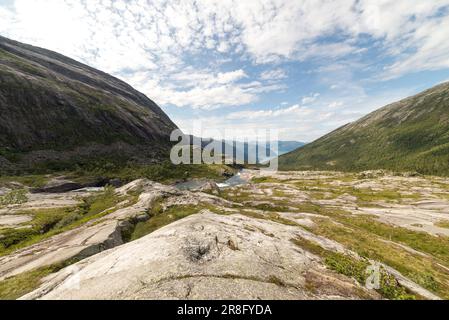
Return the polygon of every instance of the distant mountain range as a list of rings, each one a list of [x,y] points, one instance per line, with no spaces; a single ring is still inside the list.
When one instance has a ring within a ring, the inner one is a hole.
[[[421,93],[384,107],[372,113],[353,123],[348,124],[301,148],[280,157],[280,167],[284,170],[293,170],[314,169],[356,171],[372,169],[387,169],[401,171],[414,171],[425,174],[444,175],[449,175],[449,82],[436,86]]]
[[[151,161],[166,156],[170,147],[170,133],[177,127],[161,109],[151,100],[122,81],[57,53],[0,37],[0,168],[24,168],[51,162],[61,166],[67,162],[74,163],[79,160],[111,156],[115,159],[122,158],[138,158],[142,161]]]
[[[251,141],[247,142],[235,141],[235,142],[226,140],[222,141],[209,138],[202,138],[202,148],[210,145],[218,149],[221,146],[224,155],[235,158],[236,155],[248,162],[248,158],[249,153],[257,163],[261,163],[271,158],[279,156],[287,153],[305,145],[305,142],[291,141],[283,141],[259,142]],[[256,157],[257,152],[260,156]]]
[[[303,142],[293,141],[278,141],[278,150],[279,155],[282,155],[297,149],[307,144]]]

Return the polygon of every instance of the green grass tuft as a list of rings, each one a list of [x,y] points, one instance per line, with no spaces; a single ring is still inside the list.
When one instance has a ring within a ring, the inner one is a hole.
[[[22,204],[28,201],[27,195],[27,191],[23,189],[18,189],[20,190],[13,190],[2,196],[0,196],[0,207],[3,206],[13,205],[18,204]]]
[[[365,259],[357,259],[348,255],[324,249],[317,244],[302,238],[292,240],[296,245],[310,252],[323,258],[325,263],[328,268],[336,272],[356,280],[359,284],[364,285],[369,276],[367,270],[371,263]],[[407,292],[405,288],[401,287],[395,278],[383,269],[381,269],[381,278],[380,289],[376,289],[384,298],[395,300],[415,300],[417,297]]]
[[[29,214],[33,215],[33,219],[28,225],[28,227],[18,229],[10,228],[0,230],[0,256],[3,256],[21,248],[28,246],[48,238],[52,236],[74,228],[94,219],[99,218],[107,214],[111,213],[112,208],[126,198],[117,196],[112,187],[107,187],[104,192],[85,198],[81,204],[75,207],[65,208],[44,209],[35,211],[25,212],[22,214]]]
[[[6,279],[0,282],[0,300],[15,300],[31,292],[39,287],[43,278],[64,268],[68,266],[77,262],[77,260],[73,259],[61,263],[46,267],[41,268],[20,274]]]
[[[124,237],[126,241],[133,241],[145,236],[163,227],[176,221],[197,213],[201,211],[205,207],[199,206],[190,205],[184,206],[173,206],[166,209],[163,206],[161,201],[156,203],[155,203],[149,213],[150,217],[148,221],[144,222],[137,223],[134,229],[131,233]]]

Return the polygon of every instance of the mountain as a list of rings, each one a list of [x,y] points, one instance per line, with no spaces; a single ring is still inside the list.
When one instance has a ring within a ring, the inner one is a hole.
[[[66,161],[74,162],[78,159],[105,157],[116,158],[130,156],[145,161],[151,161],[166,154],[170,145],[170,133],[177,127],[161,109],[151,100],[121,80],[57,53],[0,37],[0,168],[11,168],[22,167],[55,161],[59,163]]]
[[[445,82],[414,96],[386,106],[372,113],[353,123],[348,124],[299,149],[280,157],[280,169],[285,170],[318,169],[332,170],[355,171],[374,169],[387,169],[399,171],[414,171],[424,174],[449,175],[449,83]]]
[[[282,155],[290,152],[306,145],[307,144],[303,142],[293,141],[278,141],[278,151],[279,155]]]
[[[217,150],[221,147],[224,155],[236,158],[236,154],[241,159],[248,161],[250,154],[255,161],[256,155],[259,152],[261,156],[257,157],[259,163],[262,163],[276,156],[285,154],[298,148],[306,144],[302,142],[292,141],[275,141],[268,143],[251,141],[247,142],[226,140],[222,141],[209,138],[202,138],[190,136],[191,142],[194,137],[198,142],[201,138],[201,147],[205,148],[206,146],[213,147]],[[277,152],[275,145],[277,142]]]

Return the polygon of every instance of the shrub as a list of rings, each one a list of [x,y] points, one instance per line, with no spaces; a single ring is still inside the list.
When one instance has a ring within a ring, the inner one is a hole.
[[[20,190],[13,190],[6,194],[2,196],[0,196],[0,206],[6,206],[11,205],[20,204],[24,203],[28,201],[28,199],[26,195],[27,191],[23,189],[18,189]]]

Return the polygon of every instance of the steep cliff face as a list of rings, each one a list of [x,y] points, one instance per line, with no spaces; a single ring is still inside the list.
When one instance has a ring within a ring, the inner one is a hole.
[[[0,156],[14,163],[20,158],[27,162],[34,162],[42,158],[46,160],[57,160],[67,154],[72,158],[78,154],[112,154],[120,150],[121,155],[135,153],[139,149],[144,157],[147,149],[149,157],[156,157],[169,147],[169,134],[177,127],[162,110],[151,100],[122,81],[57,53],[0,37]]]
[[[347,125],[329,134],[306,146],[281,157],[279,162],[282,169],[289,170],[304,169],[308,168],[353,171],[372,169],[389,169],[401,171],[416,171],[426,174],[449,175],[449,83],[446,82],[414,96],[384,107],[353,123]]]

